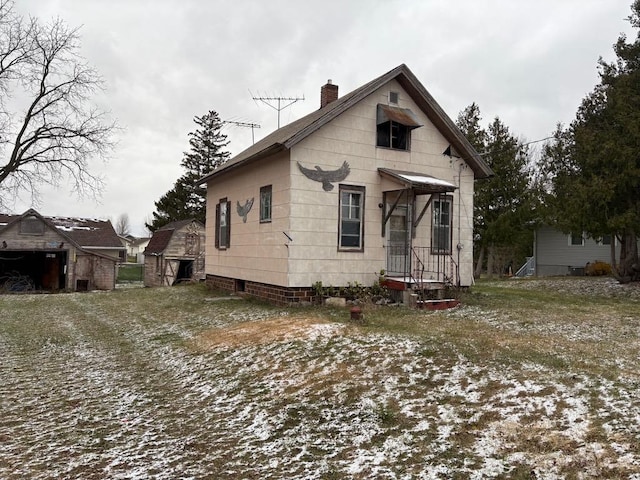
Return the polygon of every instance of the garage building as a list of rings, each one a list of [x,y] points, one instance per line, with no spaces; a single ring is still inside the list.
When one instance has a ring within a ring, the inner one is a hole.
[[[110,290],[115,288],[118,264],[124,249],[110,221],[93,219],[65,217],[44,217],[32,208],[21,215],[0,214],[0,292],[48,291],[52,292],[66,291]]]

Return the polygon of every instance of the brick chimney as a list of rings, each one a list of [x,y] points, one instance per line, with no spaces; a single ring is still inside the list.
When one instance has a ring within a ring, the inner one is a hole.
[[[321,103],[320,108],[324,107],[330,103],[338,99],[338,86],[333,84],[330,78],[325,85],[321,87]]]

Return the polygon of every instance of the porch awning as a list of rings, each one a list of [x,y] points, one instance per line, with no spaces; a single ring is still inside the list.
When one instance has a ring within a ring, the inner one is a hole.
[[[380,175],[400,184],[407,189],[413,189],[418,194],[426,194],[452,192],[456,190],[456,186],[450,182],[420,173],[393,170],[379,167],[378,171]]]
[[[417,117],[410,109],[400,108],[382,104],[377,104],[377,125],[390,121],[393,121],[406,126],[412,129],[423,126],[422,125]]]

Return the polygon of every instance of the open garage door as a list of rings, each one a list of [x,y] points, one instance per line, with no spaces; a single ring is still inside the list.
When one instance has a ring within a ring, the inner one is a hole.
[[[9,251],[5,250],[0,252],[0,291],[5,292],[50,291],[56,291],[66,288],[66,273],[67,251]]]

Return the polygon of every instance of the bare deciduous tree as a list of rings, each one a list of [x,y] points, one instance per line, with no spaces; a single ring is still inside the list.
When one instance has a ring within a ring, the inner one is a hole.
[[[102,190],[102,178],[90,172],[89,165],[92,158],[103,158],[113,145],[111,137],[116,125],[107,120],[105,113],[91,104],[91,98],[102,89],[102,79],[79,55],[79,30],[70,28],[61,20],[56,18],[46,25],[33,17],[26,19],[16,14],[12,0],[0,0],[0,205],[15,197],[21,192],[27,192],[37,203],[39,186],[46,184],[57,186],[63,181],[68,181],[76,194],[95,196]]]
[[[119,216],[116,222],[115,229],[117,234],[121,236],[126,236],[130,234],[130,225],[128,213],[124,213]]]

